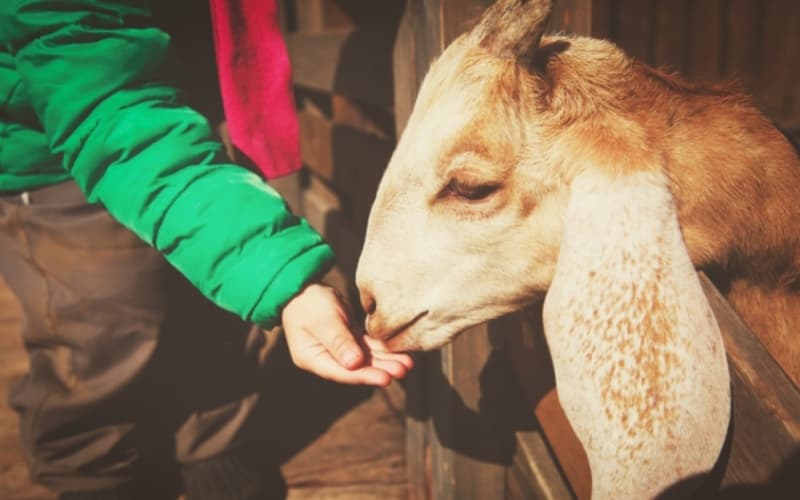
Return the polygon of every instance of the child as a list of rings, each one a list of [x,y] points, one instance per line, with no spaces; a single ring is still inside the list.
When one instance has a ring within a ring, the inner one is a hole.
[[[30,357],[30,372],[11,390],[10,403],[20,414],[23,445],[34,478],[70,499],[112,499],[145,498],[138,483],[148,451],[142,440],[142,426],[169,426],[172,418],[183,419],[171,428],[189,499],[263,499],[258,474],[238,451],[240,434],[257,401],[251,385],[252,335],[234,335],[218,349],[208,337],[215,328],[222,338],[230,332],[197,308],[193,318],[174,320],[170,304],[187,300],[182,282],[169,274],[173,266],[215,304],[265,329],[282,323],[293,361],[301,368],[341,383],[381,385],[405,374],[412,364],[408,356],[388,353],[381,343],[353,336],[344,305],[333,290],[315,282],[331,263],[332,251],[305,221],[291,214],[282,199],[255,174],[229,161],[203,115],[180,103],[175,88],[156,80],[168,60],[169,36],[155,26],[143,2],[88,0],[18,0],[1,2],[0,13],[0,272],[23,304],[23,338]],[[261,2],[274,21],[275,1]],[[170,412],[169,402],[182,403],[181,411]],[[288,83],[283,89],[286,104],[291,98]]]

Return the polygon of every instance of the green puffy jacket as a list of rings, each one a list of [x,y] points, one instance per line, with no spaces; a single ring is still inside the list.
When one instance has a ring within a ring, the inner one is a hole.
[[[255,174],[228,161],[206,118],[178,101],[176,88],[158,81],[159,66],[165,61],[170,39],[163,31],[153,27],[144,1],[58,0],[0,0],[0,192],[21,191],[73,178],[92,202],[102,203],[114,217],[159,251],[212,301],[248,320],[269,328],[278,321],[281,308],[308,282],[323,272],[332,261],[332,251],[305,221],[291,214],[281,197]]]

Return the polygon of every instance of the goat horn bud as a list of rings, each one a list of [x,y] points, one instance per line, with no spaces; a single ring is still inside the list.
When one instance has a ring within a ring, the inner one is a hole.
[[[516,59],[523,58],[538,47],[553,8],[553,0],[499,0],[487,10],[473,32],[479,44],[494,54],[503,57],[508,57]]]

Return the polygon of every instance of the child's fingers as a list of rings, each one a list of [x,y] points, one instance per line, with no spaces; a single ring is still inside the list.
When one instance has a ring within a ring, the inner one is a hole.
[[[386,360],[374,357],[372,357],[370,361],[370,366],[386,372],[394,378],[404,378],[409,370],[404,364],[394,360]]]
[[[310,332],[332,355],[342,367],[352,370],[359,367],[363,364],[365,357],[364,353],[351,332],[343,321],[331,321],[318,328],[316,332]]]
[[[362,385],[385,386],[391,382],[392,376],[386,371],[376,367],[367,366],[352,370],[342,367],[332,356],[319,356],[309,364],[310,371],[323,378],[339,383],[357,385]]]
[[[405,353],[398,353],[390,352],[382,341],[365,336],[363,340],[371,356],[377,358],[396,361],[402,363],[408,370],[412,369],[414,365],[412,357]]]

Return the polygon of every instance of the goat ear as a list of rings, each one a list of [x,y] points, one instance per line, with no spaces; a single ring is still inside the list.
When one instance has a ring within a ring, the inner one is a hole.
[[[528,60],[531,53],[537,49],[552,9],[553,0],[499,0],[487,9],[480,21],[473,30],[472,34],[477,40],[479,44],[497,56],[517,59]]]
[[[638,173],[611,178],[597,173],[582,173],[573,182],[564,223],[564,233],[555,275],[544,304],[544,329],[553,360],[558,395],[567,416],[590,459],[594,498],[652,498],[677,481],[711,471],[724,442],[730,417],[729,373],[721,334],[684,245],[676,211],[665,177],[659,173]]]

